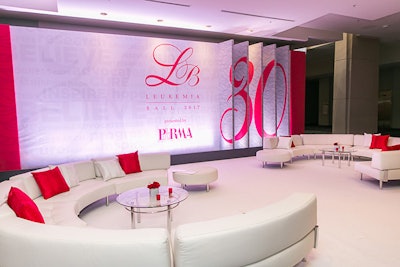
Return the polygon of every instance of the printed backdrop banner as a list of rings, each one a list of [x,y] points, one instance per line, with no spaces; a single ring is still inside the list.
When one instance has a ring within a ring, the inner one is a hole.
[[[250,115],[250,119],[251,123],[249,129],[249,146],[252,147],[262,146],[262,134],[258,134],[257,127],[260,127],[262,130],[262,120],[257,121],[256,118],[262,118],[263,114],[262,108],[256,110],[256,102],[261,103],[262,99],[262,92],[263,88],[259,87],[258,86],[262,77],[262,57],[263,43],[257,43],[249,46],[249,60],[253,66],[249,68],[250,81],[249,88],[249,96],[250,98],[249,105],[253,106],[252,113]]]
[[[110,34],[56,30],[0,25],[0,76],[1,88],[0,111],[1,131],[0,170],[25,169],[42,167],[47,165],[108,156],[137,151],[141,153],[163,151],[180,154],[258,147],[262,145],[262,138],[271,135],[290,135],[291,97],[304,100],[305,55],[297,55],[293,82],[297,90],[291,94],[291,60],[289,46],[276,48],[276,44],[263,47],[261,43],[249,46],[249,42],[234,44],[233,40],[220,43],[214,43]],[[300,124],[304,122],[304,106],[293,106]]]
[[[289,119],[290,115],[289,109],[290,83],[290,52],[288,46],[284,46],[276,49],[276,91],[277,131],[277,136],[286,136],[290,135],[290,123]]]
[[[274,44],[263,47],[263,53],[262,57],[263,61],[263,73],[261,81],[259,86],[263,88],[262,95],[262,101],[259,108],[263,110],[262,124],[263,128],[259,127],[259,131],[263,137],[276,135],[277,122],[276,101],[276,61],[276,46],[277,45]],[[257,118],[256,120],[258,121],[262,120]]]
[[[252,63],[248,60],[249,45],[249,41],[233,45],[233,56],[232,75],[231,82],[233,86],[233,94],[232,98],[233,102],[234,134],[234,148],[247,148],[249,139],[248,130],[250,122],[250,117],[252,113],[252,108],[249,102],[250,100],[248,92],[249,88],[250,77],[252,73],[251,67],[248,66]]]
[[[217,58],[218,44],[211,43],[173,40],[93,33],[38,29],[19,27],[11,27],[12,50],[15,80],[16,103],[18,118],[19,140],[22,168],[29,168],[68,161],[135,151],[147,152],[158,151],[170,151],[174,153],[182,153],[218,150],[220,146],[218,96]]]
[[[233,140],[234,136],[233,129],[233,103],[232,98],[233,90],[233,86],[229,79],[232,77],[232,67],[231,69],[233,58],[232,59],[233,51],[233,40],[229,40],[219,44],[219,60],[218,60],[220,72],[219,78],[219,85],[218,90],[219,94],[220,120],[220,124],[219,128],[222,139],[221,144],[221,150],[233,149]]]

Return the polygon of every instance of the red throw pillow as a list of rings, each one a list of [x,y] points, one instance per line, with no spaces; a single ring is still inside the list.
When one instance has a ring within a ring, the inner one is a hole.
[[[142,171],[140,165],[138,154],[138,151],[135,152],[126,154],[123,154],[117,155],[121,167],[126,174],[140,172]]]
[[[29,196],[21,190],[15,187],[11,187],[8,196],[7,203],[10,207],[15,212],[18,217],[35,222],[41,223],[45,223],[42,215],[39,210],[37,206]]]
[[[387,146],[388,138],[389,140],[389,135],[382,135],[380,136],[376,135],[372,135],[372,140],[371,142],[370,149],[379,148],[377,149],[382,149]]]
[[[55,168],[47,171],[39,172],[32,172],[32,174],[38,185],[40,189],[44,199],[47,199],[51,197],[64,192],[69,191],[69,187],[61,173],[58,167]]]

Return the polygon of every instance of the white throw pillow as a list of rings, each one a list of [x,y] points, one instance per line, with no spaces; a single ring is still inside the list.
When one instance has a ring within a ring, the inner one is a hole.
[[[364,139],[363,146],[370,147],[372,140],[372,134],[364,133]],[[373,135],[378,135],[378,136],[382,134],[380,133],[375,134]]]
[[[266,137],[265,139],[264,137],[263,144],[263,148],[266,149],[273,149],[277,147],[278,143],[278,137]]]
[[[107,160],[118,159],[114,156],[108,156],[110,157],[94,158],[92,160],[94,164],[95,173],[95,177],[102,177],[101,173],[98,167],[95,163],[99,161],[105,161]]]
[[[95,166],[97,167],[100,172],[103,179],[105,181],[115,178],[122,177],[126,175],[124,171],[122,169],[117,159],[115,158],[111,159],[102,161],[97,161],[95,162]]]
[[[290,137],[279,137],[279,141],[277,147],[277,148],[286,149],[290,149],[292,145],[292,138]]]
[[[78,185],[79,183],[78,175],[77,174],[73,164],[63,164],[59,165],[56,165],[59,167],[60,171],[64,178],[66,182],[70,188]],[[50,165],[49,168],[52,169],[53,169],[57,166]]]

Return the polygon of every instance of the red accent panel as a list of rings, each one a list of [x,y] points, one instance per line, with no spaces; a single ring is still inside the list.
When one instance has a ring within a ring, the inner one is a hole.
[[[295,51],[291,51],[291,93],[290,100],[290,134],[299,134],[304,133],[305,121],[305,87],[306,65],[306,54],[303,52]]]
[[[11,42],[10,29],[9,25],[0,25],[0,96],[1,94],[0,103],[0,171],[21,169],[19,148],[19,144],[16,107],[14,85]]]

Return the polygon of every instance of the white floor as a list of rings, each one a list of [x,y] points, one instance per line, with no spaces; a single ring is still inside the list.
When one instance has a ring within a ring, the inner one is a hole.
[[[319,240],[318,247],[309,254],[306,262],[301,262],[299,266],[321,267],[338,266],[376,267],[381,266],[400,266],[400,181],[392,181],[385,184],[381,191],[377,180],[365,178],[361,182],[359,173],[355,172],[353,168],[353,163],[349,166],[343,163],[340,169],[328,159],[323,167],[320,159],[313,159],[309,160],[301,158],[285,165],[282,170],[279,165],[269,165],[265,167],[253,157],[197,163],[195,165],[206,165],[218,168],[219,174],[219,179],[211,185],[211,192],[206,192],[203,186],[191,187],[189,198],[180,204],[173,212],[173,222],[172,227],[185,223],[216,218],[243,212],[267,205],[284,198],[294,192],[312,192],[317,195],[318,207]],[[130,213],[114,201],[106,208],[103,201],[99,201],[82,211],[81,216],[91,227],[114,228],[130,228]],[[142,222],[136,227],[166,227],[166,213],[143,215]],[[171,169],[184,169],[186,165],[174,165]],[[170,178],[170,185],[177,185]]]

